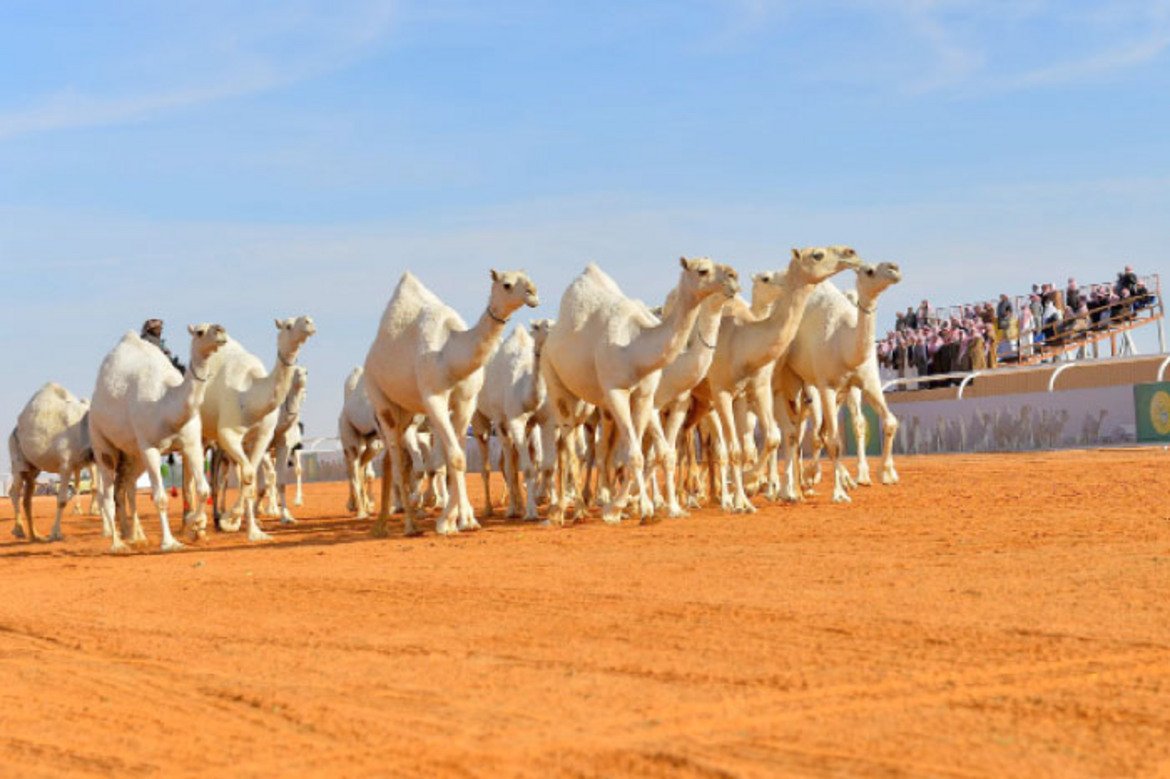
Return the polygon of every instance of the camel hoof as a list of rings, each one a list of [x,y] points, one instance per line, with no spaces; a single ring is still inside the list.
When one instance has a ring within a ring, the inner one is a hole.
[[[852,501],[848,494],[842,491],[834,495],[831,502],[838,503],[851,503]]]
[[[436,533],[445,536],[454,536],[459,534],[460,532],[459,528],[455,525],[441,524],[436,524]]]
[[[689,512],[685,510],[680,507],[675,508],[671,509],[666,513],[669,518],[685,518],[690,516]]]
[[[128,555],[132,550],[127,544],[120,540],[119,540],[112,543],[109,551],[111,554]]]
[[[257,531],[248,533],[248,541],[253,543],[258,542],[271,541],[272,537],[268,534],[262,531],[257,530]]]
[[[48,536],[47,541],[50,542],[60,542],[64,540],[63,534],[59,531],[54,531]]]
[[[165,542],[160,545],[160,552],[172,552],[181,550],[185,548],[184,544],[174,539],[169,542]]]
[[[389,534],[388,528],[385,519],[377,519],[371,529],[371,536],[378,538],[386,538]],[[410,527],[408,523],[408,528]]]
[[[481,524],[473,517],[468,519],[459,521],[456,526],[458,531],[474,531],[482,528]]]
[[[299,523],[291,514],[285,513],[280,520],[281,525],[295,525]]]

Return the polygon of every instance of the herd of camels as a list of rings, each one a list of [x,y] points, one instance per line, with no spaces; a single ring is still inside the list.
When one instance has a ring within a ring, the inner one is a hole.
[[[707,258],[681,258],[678,283],[658,310],[626,296],[611,277],[591,263],[563,293],[557,320],[538,320],[502,336],[516,311],[539,304],[536,286],[526,273],[491,271],[488,304],[471,328],[409,271],[402,276],[383,314],[364,364],[347,377],[339,427],[349,480],[349,510],[364,518],[375,512],[372,463],[381,455],[384,467],[374,535],[385,535],[391,514],[405,513],[405,534],[415,534],[430,508],[438,510],[434,531],[447,535],[480,527],[466,488],[466,434],[470,429],[483,454],[486,514],[491,515],[489,438],[497,436],[510,516],[538,520],[538,506],[546,504],[545,523],[560,525],[596,507],[607,524],[632,514],[644,522],[711,502],[730,512],[755,512],[750,495],[791,502],[801,500],[820,478],[815,456],[823,447],[833,464],[832,500],[845,503],[853,486],[871,483],[862,446],[856,479],[842,465],[838,410],[841,399],[850,405],[857,441],[865,440],[862,395],[877,409],[882,422],[882,483],[898,481],[891,450],[898,425],[882,397],[874,346],[877,299],[902,277],[895,263],[868,264],[846,245],[793,249],[786,269],[753,274],[749,301],[741,297],[737,271]],[[216,324],[190,325],[190,360],[181,374],[156,346],[129,331],[102,361],[91,401],[80,400],[58,384],[48,383],[26,404],[9,439],[14,475],[15,536],[36,540],[31,513],[32,487],[40,471],[61,474],[53,539],[59,539],[70,483],[83,468],[94,469],[96,502],[115,553],[146,541],[134,504],[136,481],[146,471],[160,522],[162,550],[184,546],[171,531],[161,465],[170,453],[199,466],[183,468],[184,537],[205,537],[209,496],[219,530],[238,531],[245,522],[249,541],[268,540],[256,517],[260,511],[294,523],[283,497],[308,376],[296,359],[317,328],[309,316],[277,320],[276,360],[271,370]],[[801,433],[811,420],[813,467],[801,466]],[[223,502],[228,471],[234,471],[240,489],[230,510]],[[856,272],[856,288],[843,292],[828,279],[847,270]],[[214,451],[208,476],[202,466],[206,449]]]

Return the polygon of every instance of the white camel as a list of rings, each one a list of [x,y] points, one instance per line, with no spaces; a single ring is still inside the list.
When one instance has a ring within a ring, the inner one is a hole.
[[[210,357],[228,340],[224,329],[219,324],[201,324],[188,327],[192,340],[190,359],[185,374],[181,374],[156,346],[142,339],[136,332],[128,332],[100,364],[89,418],[90,439],[101,478],[101,509],[112,539],[111,551],[120,552],[128,549],[122,535],[129,534],[132,542],[145,540],[134,511],[134,486],[144,469],[148,473],[162,532],[161,550],[168,551],[183,547],[171,534],[167,513],[167,498],[160,472],[162,454],[177,450],[183,454],[185,487],[192,513],[184,517],[184,529],[190,533],[202,533],[202,506],[210,491],[202,470],[201,422],[198,411],[207,387]]]
[[[200,408],[204,445],[216,447],[218,459],[226,456],[237,469],[240,489],[236,505],[227,517],[220,518],[220,530],[231,531],[239,530],[242,518],[246,516],[249,541],[262,541],[271,538],[260,529],[256,516],[256,493],[255,476],[261,460],[270,445],[279,415],[279,409],[289,395],[296,369],[296,360],[302,345],[317,331],[311,316],[274,320],[278,332],[276,363],[270,372],[266,371],[261,361],[230,337],[222,348],[212,356],[210,367],[213,374]]]
[[[644,523],[653,517],[654,507],[646,489],[641,443],[654,412],[653,403],[662,368],[675,359],[685,346],[703,301],[713,294],[733,295],[737,286],[707,258],[682,259],[676,305],[664,321],[656,319],[644,305],[625,296],[612,278],[591,263],[563,294],[558,318],[550,332],[541,366],[561,433],[558,439],[558,460],[572,442],[571,434],[584,419],[585,404],[592,404],[605,411],[597,459],[600,476],[604,481],[611,469],[624,477],[616,499],[608,490],[600,490],[603,521],[617,523],[635,485],[638,493],[637,513]],[[550,520],[563,524],[572,491],[561,487],[557,506],[550,506]]]
[[[817,284],[844,270],[857,267],[861,262],[852,248],[841,246],[794,249],[787,270],[771,277],[771,281],[782,289],[767,317],[747,321],[730,316],[721,328],[715,356],[705,381],[694,392],[700,399],[715,406],[725,447],[729,449],[733,491],[728,502],[726,492],[724,507],[733,511],[750,513],[755,511],[744,490],[744,454],[753,434],[747,423],[747,401],[753,403],[765,436],[765,450],[759,462],[764,463],[780,444],[780,433],[772,408],[771,376],[774,366],[785,354],[794,338],[808,300]],[[721,480],[726,483],[727,465],[720,462]]]
[[[877,266],[863,264],[857,270],[857,298],[852,300],[829,281],[821,282],[810,296],[796,335],[785,356],[774,372],[772,385],[776,405],[780,405],[787,460],[785,490],[794,487],[790,495],[800,496],[795,487],[797,477],[799,406],[802,392],[815,393],[819,400],[819,419],[814,412],[814,426],[833,463],[834,477],[833,502],[849,502],[846,486],[852,481],[840,461],[839,410],[838,395],[849,387],[858,372],[874,355],[877,300],[884,291],[901,280],[901,271],[895,263],[882,263]],[[858,447],[864,447],[864,433]]]
[[[437,533],[448,534],[479,527],[467,494],[465,479],[466,463],[464,439],[483,380],[483,366],[498,343],[509,318],[519,307],[539,305],[536,287],[524,273],[491,271],[491,298],[475,326],[468,329],[464,321],[409,272],[402,277],[388,303],[365,362],[366,389],[391,463],[402,476],[403,485],[408,483],[410,465],[404,438],[415,414],[425,414],[444,458],[450,497],[436,524]],[[385,536],[390,510],[390,479],[383,478],[382,506],[373,532]],[[415,507],[406,500],[405,534],[416,534]]]
[[[13,504],[15,523],[12,535],[32,541],[46,540],[36,534],[33,522],[32,499],[37,477],[41,472],[58,474],[57,507],[53,528],[47,540],[58,541],[63,539],[61,528],[62,515],[68,502],[70,488],[75,479],[79,482],[82,469],[92,466],[93,453],[90,444],[88,424],[89,402],[76,397],[61,385],[48,383],[35,393],[22,410],[8,442],[13,475],[10,496]]]
[[[265,506],[265,514],[279,517],[284,524],[295,524],[295,520],[288,508],[286,493],[289,481],[297,477],[298,465],[297,455],[302,441],[301,411],[307,395],[308,370],[299,364],[295,370],[288,395],[281,405],[269,450],[262,459],[261,479],[259,497],[260,504]]]
[[[382,445],[372,407],[366,393],[363,366],[358,366],[349,374],[344,385],[343,405],[338,422],[339,433],[349,486],[348,510],[355,511],[359,519],[368,517],[374,510],[373,500],[369,490],[369,480],[367,476],[375,457],[382,452]]]
[[[540,371],[542,349],[552,326],[551,320],[542,319],[532,322],[529,329],[518,326],[490,357],[484,368],[484,383],[477,399],[476,422],[473,427],[480,431],[496,430],[503,453],[503,463],[508,495],[507,517],[521,517],[519,477],[524,476],[526,487],[525,520],[536,520],[537,470],[533,461],[539,461],[539,452],[534,456],[529,447],[528,429],[535,413],[546,397],[545,383]],[[480,443],[483,465],[485,501],[484,516],[491,516],[489,449],[482,438]]]
[[[740,298],[712,295],[702,302],[691,333],[683,350],[675,359],[664,367],[654,395],[655,414],[651,417],[651,431],[655,438],[653,450],[662,465],[665,479],[665,507],[669,517],[679,517],[687,514],[680,505],[676,483],[679,433],[686,421],[691,401],[691,392],[705,377],[712,362],[725,309]],[[733,267],[717,263],[718,270],[728,282],[726,288],[734,297],[739,289],[738,275]],[[677,303],[676,293],[672,292],[662,309],[663,315],[668,316]]]

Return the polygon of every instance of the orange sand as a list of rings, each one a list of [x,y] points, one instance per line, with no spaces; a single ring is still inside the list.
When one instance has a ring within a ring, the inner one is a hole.
[[[69,516],[64,544],[32,545],[10,539],[11,506],[0,506],[4,595],[0,602],[0,773],[15,776],[75,774],[132,775],[528,775],[1136,775],[1170,771],[1170,453],[1149,450],[901,459],[902,486],[860,488],[851,507],[832,506],[824,492],[801,507],[772,506],[749,518],[709,511],[648,527],[606,527],[598,520],[561,530],[490,520],[483,531],[456,538],[373,539],[366,523],[345,517],[343,485],[310,485],[300,524],[259,546],[225,534],[185,553],[157,555],[158,522],[142,502],[151,552],[109,557],[95,519]],[[52,499],[37,499],[38,530],[49,530]]]

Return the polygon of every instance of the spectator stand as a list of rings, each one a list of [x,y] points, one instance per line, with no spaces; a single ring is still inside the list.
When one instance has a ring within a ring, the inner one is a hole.
[[[1138,277],[1148,292],[1144,296],[1119,299],[1090,309],[1084,314],[1066,316],[1054,325],[1041,324],[1027,332],[1020,332],[1012,344],[1013,350],[1000,355],[999,362],[1025,366],[1060,360],[1101,356],[1100,344],[1108,339],[1110,346],[1109,357],[1135,356],[1131,332],[1142,327],[1157,325],[1159,352],[1166,352],[1164,325],[1164,306],[1159,273]],[[1029,303],[1029,296],[1016,296],[1014,303],[1016,313]],[[1111,281],[1089,286],[1112,286]]]

